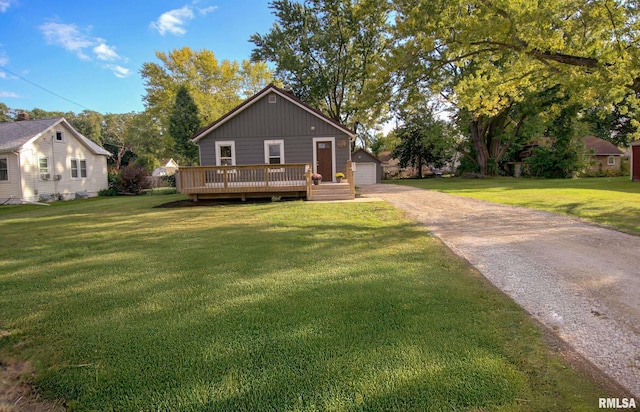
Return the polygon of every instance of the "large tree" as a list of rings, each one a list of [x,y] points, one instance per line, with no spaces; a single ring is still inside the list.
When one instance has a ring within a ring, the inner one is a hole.
[[[436,117],[430,108],[423,108],[410,112],[404,111],[398,116],[402,119],[403,125],[395,130],[395,136],[400,140],[393,152],[393,156],[399,159],[400,168],[410,166],[417,169],[418,177],[422,179],[422,166],[427,165],[437,168],[441,168],[451,161],[455,153],[454,131],[450,124],[443,120]]]
[[[115,170],[118,172],[128,156],[132,156],[135,149],[133,136],[130,130],[130,126],[135,118],[136,112],[121,114],[108,114],[104,115],[103,142],[104,147],[112,153],[111,161]]]
[[[568,0],[559,2],[551,0],[478,0],[471,2],[459,0],[399,0],[395,2],[397,14],[397,52],[395,57],[403,88],[426,88],[443,96],[452,104],[468,113],[470,133],[479,143],[483,133],[491,133],[492,127],[500,134],[499,125],[507,112],[516,105],[547,90],[554,90],[560,97],[568,96],[572,101],[560,100],[565,104],[619,103],[625,98],[633,98],[639,88],[640,56],[638,52],[638,11],[636,3],[619,0]],[[482,139],[478,152],[481,171],[488,173],[493,154],[489,144],[496,139]],[[552,106],[549,110],[557,113],[562,108]],[[519,121],[508,116],[509,121]]]
[[[171,114],[169,118],[169,135],[173,138],[175,151],[178,162],[183,165],[196,165],[198,162],[198,147],[190,139],[200,127],[198,108],[185,85],[179,87]]]
[[[226,60],[218,61],[212,51],[206,49],[195,51],[186,46],[168,53],[156,52],[159,63],[151,62],[144,63],[141,72],[146,91],[143,100],[149,115],[157,119],[166,128],[178,89],[183,85],[187,87],[199,110],[201,124],[212,122],[237,105],[244,99],[273,81],[272,74],[264,62],[252,63],[248,61],[241,62]]]
[[[311,105],[317,107],[333,119],[344,124],[352,125],[358,122],[368,128],[376,125],[386,110],[389,98],[386,86],[386,73],[382,68],[383,57],[391,44],[389,35],[390,5],[389,0],[308,0],[301,2],[290,0],[275,0],[269,4],[276,18],[276,22],[267,34],[253,34],[250,41],[256,45],[251,59],[274,62],[278,76],[291,88],[295,95]]]

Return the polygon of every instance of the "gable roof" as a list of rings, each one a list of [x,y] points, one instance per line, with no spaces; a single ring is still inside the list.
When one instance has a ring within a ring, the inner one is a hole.
[[[192,142],[196,143],[209,133],[222,125],[267,95],[272,92],[287,100],[315,116],[321,120],[339,129],[352,138],[355,138],[355,134],[345,126],[334,120],[318,110],[310,106],[298,99],[290,93],[272,84],[270,84],[227,113],[217,120],[196,132],[192,138]]]
[[[373,153],[369,152],[362,148],[360,148],[352,153],[352,160],[357,154],[361,153],[368,157],[372,160],[377,163],[381,163],[381,159],[375,156]]]
[[[623,152],[620,150],[612,143],[600,138],[593,136],[586,136],[582,138],[582,139],[588,152],[593,150],[595,155],[623,155]]]
[[[16,151],[26,144],[32,142],[46,133],[46,132],[59,124],[65,125],[77,139],[95,154],[100,155],[110,156],[110,153],[99,145],[79,133],[63,118],[55,118],[51,119],[43,119],[0,123],[0,152],[5,152]]]

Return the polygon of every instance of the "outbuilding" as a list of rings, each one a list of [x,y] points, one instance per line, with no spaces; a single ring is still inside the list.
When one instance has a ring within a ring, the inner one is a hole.
[[[359,149],[352,153],[352,161],[355,165],[354,179],[356,185],[364,185],[381,183],[382,173],[381,160],[371,153],[370,153],[363,149]]]

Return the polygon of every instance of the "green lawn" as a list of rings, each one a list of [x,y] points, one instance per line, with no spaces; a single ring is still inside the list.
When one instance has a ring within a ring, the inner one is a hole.
[[[539,179],[499,177],[480,179],[459,178],[390,180],[385,183],[401,184],[458,195],[471,197],[504,204],[520,206],[574,216],[595,222],[608,225],[629,233],[640,234],[640,183],[630,181],[628,177],[568,179]]]
[[[606,390],[581,377],[543,343],[542,333],[525,313],[420,227],[402,218],[400,213],[383,203],[318,204],[295,202],[232,205],[212,207],[152,208],[181,197],[175,195],[95,199],[57,203],[49,207],[27,206],[0,207],[0,338],[0,359],[27,359],[38,372],[31,382],[46,399],[64,398],[72,410],[160,410],[175,411],[230,410],[238,411],[391,410],[441,411],[446,410],[547,411],[597,409],[597,397],[608,396]]]

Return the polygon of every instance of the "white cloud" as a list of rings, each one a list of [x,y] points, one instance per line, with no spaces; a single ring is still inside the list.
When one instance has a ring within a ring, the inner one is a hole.
[[[4,13],[10,7],[11,3],[11,1],[7,0],[0,0],[0,12]]]
[[[48,44],[52,44],[60,46],[70,51],[75,52],[78,57],[84,60],[90,60],[90,57],[86,55],[83,51],[86,48],[94,45],[96,41],[81,33],[79,29],[73,24],[67,24],[52,22],[48,22],[39,27],[43,34]]]
[[[5,66],[9,61],[9,59],[4,50],[0,50],[0,66]]]
[[[157,21],[151,23],[150,26],[158,31],[162,35],[168,32],[177,35],[182,35],[186,33],[186,30],[182,27],[190,20],[194,19],[194,14],[192,8],[189,6],[185,6],[180,9],[175,9],[164,13],[159,17]]]
[[[19,98],[22,97],[13,92],[1,91],[0,92],[0,98]]]
[[[116,61],[122,58],[117,54],[115,46],[109,46],[105,43],[101,43],[92,49],[94,53],[99,60],[108,61]]]
[[[3,79],[7,78],[7,74],[4,72],[0,71],[0,79]]]
[[[194,11],[194,6],[190,5],[186,5],[179,9],[174,9],[161,14],[159,18],[155,21],[150,23],[150,27],[158,31],[160,35],[164,35],[168,33],[176,35],[184,35],[186,31],[185,27],[189,21],[194,19],[196,15]],[[216,10],[217,6],[202,7],[195,7],[195,9],[199,15],[204,16]],[[196,4],[200,1],[196,0],[192,3]]]
[[[63,48],[76,54],[82,60],[89,61],[93,60],[90,53],[99,61],[113,62],[120,61],[126,63],[129,59],[118,54],[115,46],[108,45],[105,39],[98,37],[93,37],[84,33],[74,24],[68,24],[53,22],[47,22],[39,27],[43,34],[47,43],[63,47]],[[116,76],[120,78],[128,77],[131,73],[130,69],[117,65],[103,65],[102,67],[113,71]],[[2,56],[0,53],[0,60]]]
[[[131,75],[131,70],[128,69],[118,65],[108,65],[107,67],[111,70],[112,70],[115,76],[119,78],[125,78]]]
[[[210,7],[202,8],[197,8],[198,11],[200,15],[206,15],[216,10],[217,8],[217,6],[208,6]]]

